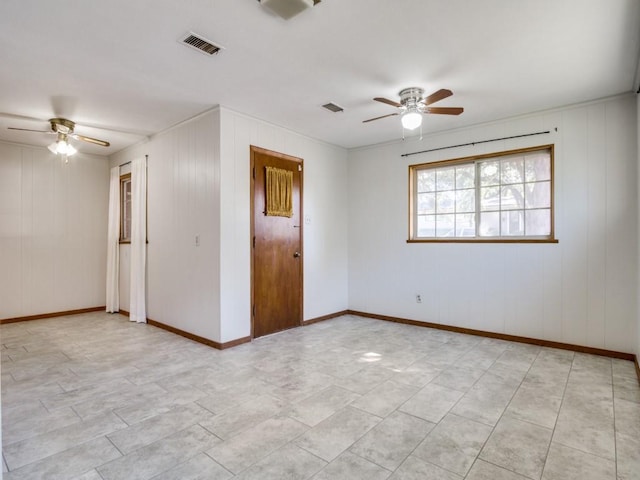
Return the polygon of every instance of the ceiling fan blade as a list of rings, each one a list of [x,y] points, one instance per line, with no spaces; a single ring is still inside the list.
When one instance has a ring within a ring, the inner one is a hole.
[[[442,89],[437,91],[425,98],[423,103],[426,106],[437,102],[452,95],[453,94],[451,90],[446,89]]]
[[[374,100],[379,102],[387,104],[398,108],[402,106],[400,103],[384,98],[379,97],[375,97]]]
[[[8,129],[22,131],[34,132],[39,133],[44,133],[51,134],[55,132],[53,132],[49,130],[37,130],[20,128],[12,127],[7,127]]]
[[[391,113],[393,114],[389,114],[373,118],[366,120],[363,121],[363,123],[366,123],[384,118],[398,115],[398,113]]]
[[[429,114],[437,114],[456,115],[460,115],[465,110],[461,107],[432,107],[424,109],[424,113]]]
[[[0,117],[4,118],[20,120],[27,121],[31,121],[35,122],[46,123],[47,120],[45,119],[22,115],[15,114],[4,112],[0,112]]]
[[[70,135],[72,138],[101,146],[108,147],[110,146],[110,143],[106,141],[101,140],[77,134],[76,135],[75,133]]]

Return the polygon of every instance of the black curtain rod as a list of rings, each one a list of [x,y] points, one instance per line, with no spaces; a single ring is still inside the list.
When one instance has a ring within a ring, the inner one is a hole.
[[[119,167],[122,167],[128,165],[132,163],[132,161],[129,161],[119,165]],[[146,160],[148,160],[148,154],[146,154],[145,157]]]
[[[478,141],[455,145],[424,150],[416,152],[406,153],[401,155],[401,157],[406,157],[419,154],[442,150],[460,147],[467,146],[475,146],[476,144],[480,144],[498,141],[519,138],[538,135],[547,134],[551,132],[548,129],[547,131],[543,131],[525,134],[511,136],[499,138]],[[555,130],[557,133],[557,126]]]

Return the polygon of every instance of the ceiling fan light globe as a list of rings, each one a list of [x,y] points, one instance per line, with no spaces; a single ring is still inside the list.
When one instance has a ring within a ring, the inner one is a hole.
[[[403,114],[401,120],[402,124],[404,128],[409,130],[413,130],[417,128],[421,125],[422,121],[422,114],[417,112],[413,111],[409,112]]]
[[[77,149],[72,145],[69,143],[67,143],[66,152],[65,154],[68,156],[71,156],[77,153]]]
[[[57,144],[57,153],[64,155],[66,155],[68,150],[68,144],[65,142],[67,141],[58,141]]]
[[[70,144],[65,140],[58,140],[47,147],[52,153],[70,156],[77,153],[77,149]]]

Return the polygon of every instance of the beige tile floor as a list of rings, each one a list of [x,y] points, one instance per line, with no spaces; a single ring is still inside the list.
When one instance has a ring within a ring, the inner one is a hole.
[[[221,352],[150,326],[129,323],[123,316],[95,313],[1,326],[3,471],[5,479],[161,480],[232,479],[397,480],[401,479],[474,480],[572,479],[617,480],[640,479],[640,391],[632,362],[347,316],[275,335]]]

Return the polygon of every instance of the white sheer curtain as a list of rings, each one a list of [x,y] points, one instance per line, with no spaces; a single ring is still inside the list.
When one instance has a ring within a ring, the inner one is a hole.
[[[131,245],[130,268],[130,321],[146,323],[146,196],[146,158],[139,158],[132,161],[131,174],[132,197],[131,212]]]
[[[119,311],[119,240],[120,206],[120,167],[113,167],[110,172],[110,189],[109,200],[108,223],[108,235],[106,293],[106,312],[114,313]]]

